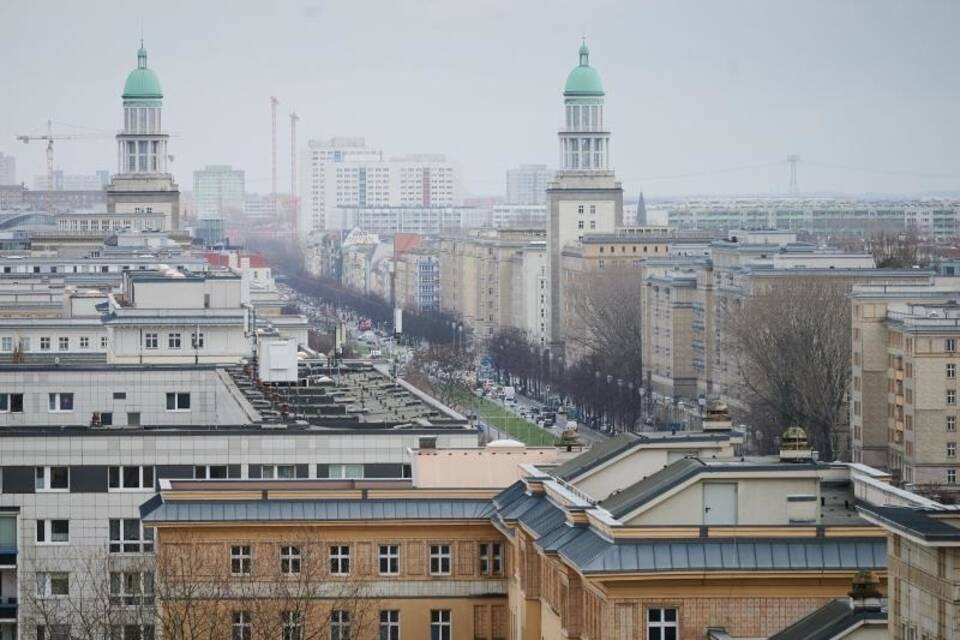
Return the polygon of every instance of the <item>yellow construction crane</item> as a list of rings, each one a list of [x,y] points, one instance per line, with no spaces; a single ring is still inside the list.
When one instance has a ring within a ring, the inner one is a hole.
[[[16,139],[26,144],[33,140],[47,140],[47,145],[46,154],[48,190],[53,190],[54,162],[54,140],[95,139],[101,139],[112,137],[112,134],[105,133],[83,134],[62,134],[54,135],[52,131],[52,120],[47,120],[47,133],[44,135],[17,135]]]

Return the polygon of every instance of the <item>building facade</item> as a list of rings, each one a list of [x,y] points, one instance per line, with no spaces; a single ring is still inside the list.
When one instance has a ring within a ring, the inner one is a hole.
[[[506,203],[516,205],[543,205],[546,201],[546,189],[553,180],[553,172],[548,169],[546,165],[538,164],[526,164],[508,170],[506,174]]]
[[[0,185],[14,185],[18,184],[17,180],[16,165],[16,158],[13,156],[0,153]]]
[[[193,178],[193,196],[194,216],[201,219],[206,218],[232,218],[243,217],[245,202],[245,172],[227,165],[208,165],[202,170],[194,171]]]

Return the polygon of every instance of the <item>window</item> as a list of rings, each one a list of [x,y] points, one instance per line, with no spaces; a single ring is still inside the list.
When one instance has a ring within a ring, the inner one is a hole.
[[[451,561],[450,546],[446,544],[430,545],[430,575],[450,575]]]
[[[379,640],[399,640],[400,636],[399,610],[381,610],[379,613],[380,623]]]
[[[190,393],[178,392],[168,392],[166,395],[166,411],[189,411],[191,407]]]
[[[956,352],[956,339],[946,339],[944,342],[944,350],[947,352]]]
[[[228,467],[225,465],[199,465],[194,467],[194,479],[226,479],[228,476]]]
[[[946,416],[946,432],[956,432],[957,420],[957,416]]]
[[[382,575],[399,575],[399,545],[379,545],[379,573]]]
[[[37,592],[39,596],[69,596],[69,573],[65,572],[37,572]]]
[[[584,205],[578,205],[578,214],[583,215],[584,213]]]
[[[0,413],[22,413],[24,410],[23,397],[23,393],[0,393]]]
[[[155,629],[153,625],[148,625],[127,624],[123,625],[111,625],[109,640],[154,640],[155,636]]]
[[[151,553],[153,549],[153,533],[152,529],[142,527],[140,520],[136,518],[132,519],[109,519],[109,532],[110,538],[109,549],[110,553]]]
[[[590,213],[591,215],[595,215],[596,213],[596,206],[594,205],[590,205]]]
[[[70,625],[50,625],[49,627],[42,625],[38,625],[36,628],[36,640],[70,640]]]
[[[946,365],[946,378],[951,379],[956,379],[956,364],[951,363]]]
[[[947,484],[956,484],[956,479],[957,473],[956,469],[948,469],[946,473],[947,479]]]
[[[295,469],[295,465],[262,465],[261,470],[261,477],[267,479],[294,479],[296,476]]]
[[[479,565],[481,575],[496,576],[502,575],[502,553],[501,544],[497,543],[481,543],[479,546]]]
[[[235,611],[232,615],[232,631],[231,640],[252,640],[252,635],[251,616],[249,612],[243,611]]]
[[[191,342],[192,348],[197,349],[203,349],[205,346],[205,335],[203,332],[191,333]]]
[[[330,573],[333,575],[350,575],[350,547],[347,545],[330,545]]]
[[[652,608],[648,610],[647,623],[647,640],[677,640],[678,636],[678,612],[676,608]]]
[[[80,349],[85,349],[83,350],[89,349],[90,345],[90,341],[89,336],[81,336],[79,339],[79,343]]]
[[[36,539],[37,543],[53,544],[65,543],[69,543],[69,520],[36,520]]]
[[[287,575],[299,575],[301,570],[301,552],[299,546],[281,546],[280,559],[280,569],[282,574]]]
[[[112,604],[137,605],[152,604],[154,600],[154,576],[152,572],[110,572],[110,600]]]
[[[127,412],[127,426],[140,426],[140,412]]]
[[[0,338],[0,350],[5,352],[9,352],[13,350],[13,338],[8,336]]]
[[[144,349],[158,349],[158,333],[144,333]]]
[[[246,575],[250,575],[252,571],[252,564],[251,549],[249,545],[233,545],[231,548],[231,573],[236,576]]]
[[[946,445],[946,457],[951,458],[956,458],[956,442],[947,442]]]
[[[350,635],[351,617],[349,611],[341,610],[331,610],[330,629],[331,633],[330,636],[331,640],[350,640]]]
[[[40,351],[49,351],[51,348],[51,337],[40,337]]]
[[[72,412],[74,409],[74,393],[48,393],[48,400],[49,412]]]
[[[182,334],[178,332],[179,333],[168,333],[168,349],[180,349],[182,345]]]
[[[951,389],[946,391],[946,404],[950,406],[956,405],[956,390]]]
[[[108,468],[108,489],[120,490],[129,489],[148,489],[152,490],[154,486],[154,468],[150,466],[113,466]]]
[[[58,351],[69,351],[69,337],[62,336],[58,338]]]
[[[107,336],[101,336],[100,339],[100,348],[102,349],[106,349],[108,345],[108,340]]]
[[[51,466],[49,467],[35,467],[35,489],[39,491],[69,491],[69,467],[63,466]]]
[[[126,392],[113,392],[112,396],[114,401],[115,400],[126,400]]]
[[[282,636],[281,640],[302,640],[303,632],[303,619],[302,612],[298,611],[283,611],[281,614],[281,624]]]
[[[578,220],[578,229],[584,229],[584,221],[582,220]]]
[[[596,220],[590,220],[590,228],[591,230],[595,230],[596,228]]]
[[[363,468],[363,464],[330,464],[328,468],[328,478],[349,479],[358,479],[364,477]]]
[[[451,610],[431,610],[431,640],[452,640]]]

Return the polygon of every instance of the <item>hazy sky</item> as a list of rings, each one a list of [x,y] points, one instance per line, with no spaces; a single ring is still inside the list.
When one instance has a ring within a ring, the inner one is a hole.
[[[135,66],[141,19],[151,66],[162,82],[166,125],[175,135],[170,147],[180,188],[192,189],[191,171],[208,163],[230,163],[247,171],[248,191],[270,191],[270,95],[280,98],[280,185],[289,186],[289,110],[300,113],[299,139],[357,134],[389,154],[442,152],[462,166],[468,191],[477,194],[502,194],[505,169],[520,163],[556,164],[563,84],[577,57],[580,34],[585,33],[605,86],[614,166],[630,196],[642,187],[648,195],[784,191],[788,184],[785,155],[800,154],[800,189],[887,193],[960,188],[960,0],[567,1],[485,0],[202,1],[0,0],[0,152],[16,154],[20,180],[30,181],[45,168],[43,143],[19,144],[14,135],[42,130],[46,119],[112,132],[121,125],[120,93],[127,73]],[[57,163],[70,173],[117,167],[112,139],[63,141],[57,145]],[[88,131],[60,126],[61,133]]]

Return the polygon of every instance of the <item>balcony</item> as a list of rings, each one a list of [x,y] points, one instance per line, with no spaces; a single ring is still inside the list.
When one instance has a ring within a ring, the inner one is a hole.
[[[902,395],[896,395],[895,400],[896,407],[897,406],[903,406],[904,404],[904,396]]]
[[[904,431],[904,421],[898,419],[895,423],[895,427],[897,431]]]
[[[899,381],[903,381],[904,379],[904,371],[901,369],[899,369],[895,371],[895,380]]]

